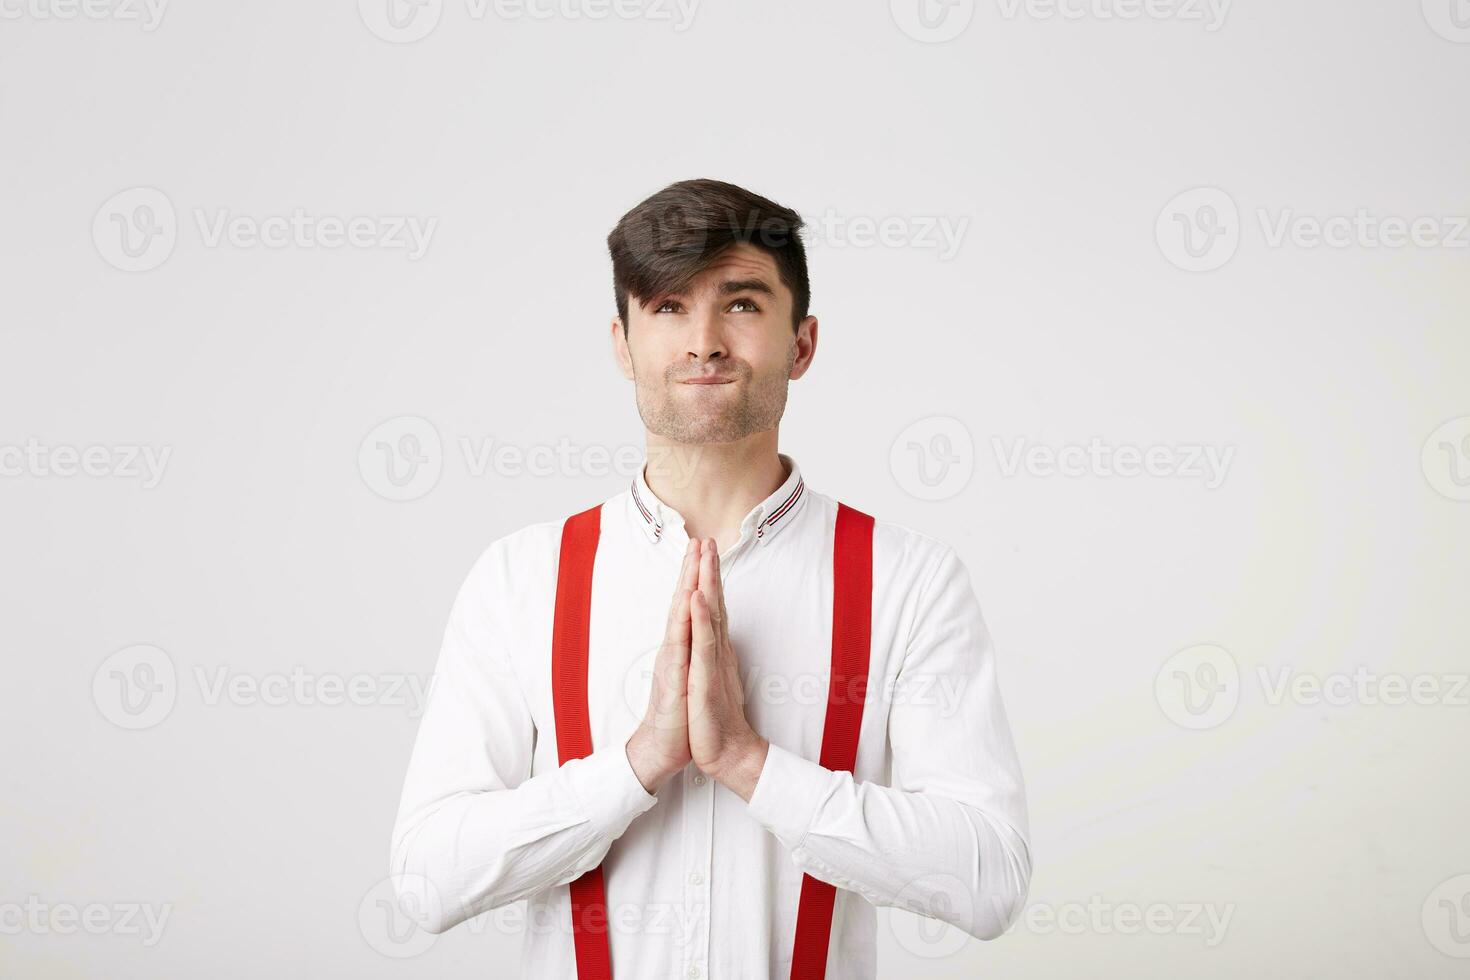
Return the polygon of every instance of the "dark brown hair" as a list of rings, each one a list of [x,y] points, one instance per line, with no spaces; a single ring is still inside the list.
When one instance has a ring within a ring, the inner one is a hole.
[[[772,256],[781,280],[793,296],[793,330],[807,316],[810,293],[805,251],[799,234],[804,222],[796,212],[733,184],[711,179],[692,179],[671,184],[627,211],[606,239],[612,261],[616,305],[626,334],[629,326],[628,301],[630,294],[643,305],[666,293],[684,291],[692,280],[738,242],[747,242]]]

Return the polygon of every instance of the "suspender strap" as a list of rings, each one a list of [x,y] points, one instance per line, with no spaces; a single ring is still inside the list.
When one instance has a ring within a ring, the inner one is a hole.
[[[587,699],[588,645],[593,569],[600,533],[600,504],[566,519],[562,532],[552,639],[552,688],[559,764],[590,755],[593,750]],[[600,865],[569,883],[578,980],[612,980],[603,872]]]
[[[827,769],[852,772],[855,763],[868,680],[871,636],[872,587],[872,543],[874,518],[838,502],[833,557],[833,607],[831,672],[820,760],[820,764]],[[836,886],[805,874],[801,886],[791,973],[792,980],[821,980],[825,977]]]

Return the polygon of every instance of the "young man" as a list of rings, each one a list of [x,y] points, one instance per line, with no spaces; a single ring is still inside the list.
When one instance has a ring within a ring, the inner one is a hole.
[[[391,864],[402,897],[432,933],[516,900],[527,899],[524,975],[539,979],[874,977],[877,905],[906,907],[986,940],[1004,933],[1020,913],[1032,873],[1023,782],[1000,695],[992,646],[964,566],[951,547],[918,532],[870,517],[806,486],[794,459],[777,451],[788,385],[812,367],[818,339],[797,213],[726,182],[695,180],[672,184],[628,212],[609,236],[617,306],[609,340],[646,426],[647,461],[628,489],[583,513],[529,526],[491,544],[472,569],[452,608],[433,691],[411,759],[393,837]]]

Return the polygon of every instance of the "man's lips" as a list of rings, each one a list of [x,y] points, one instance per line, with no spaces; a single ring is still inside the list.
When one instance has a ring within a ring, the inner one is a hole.
[[[697,377],[695,378],[685,379],[679,383],[697,385],[714,385],[731,383],[737,379],[725,377]]]

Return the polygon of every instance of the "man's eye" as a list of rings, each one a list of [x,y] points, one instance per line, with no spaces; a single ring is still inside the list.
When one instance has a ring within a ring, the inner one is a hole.
[[[668,306],[679,306],[676,300],[666,300],[657,307],[654,312],[656,313],[663,312]]]
[[[735,301],[731,307],[743,304],[749,308],[753,312],[760,312],[759,307],[751,300],[743,298]]]

